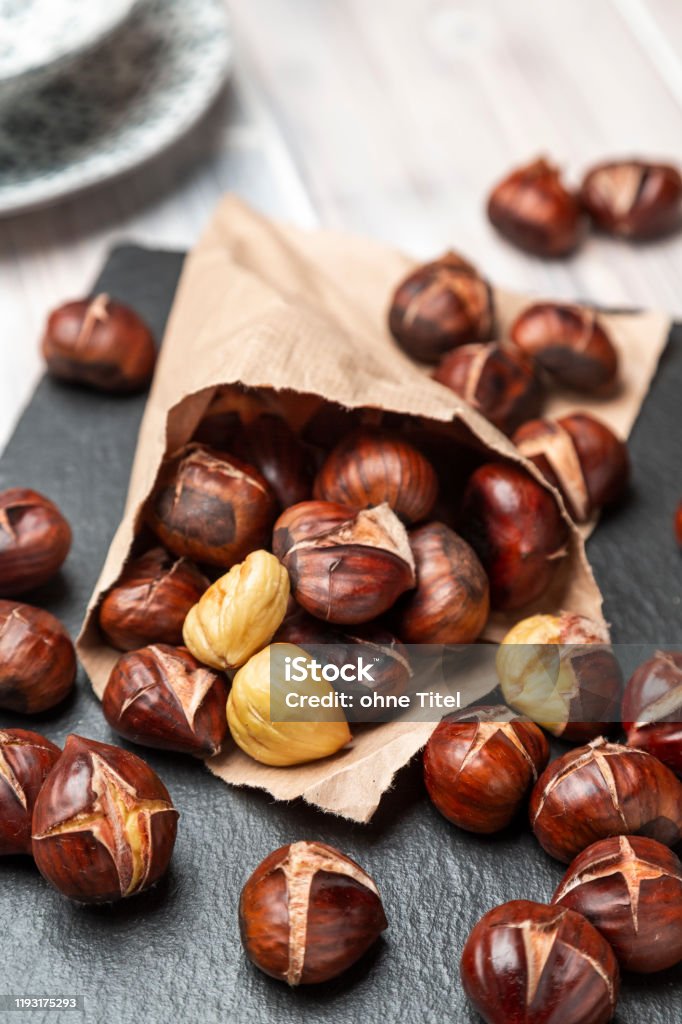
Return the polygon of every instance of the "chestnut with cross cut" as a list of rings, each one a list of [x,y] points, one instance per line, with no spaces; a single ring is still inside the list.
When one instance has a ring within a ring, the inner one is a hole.
[[[606,232],[630,239],[646,239],[665,234],[679,227],[682,208],[682,176],[678,168],[669,164],[633,159],[604,162],[589,170],[582,183],[580,195],[581,201],[597,226]]]
[[[133,309],[110,299],[107,294],[101,293],[94,298],[65,303],[50,314],[42,340],[42,351],[49,374],[63,380],[110,392],[131,392],[140,390],[147,386],[152,376],[156,358],[154,339],[150,329]]]
[[[68,523],[57,506],[47,498],[35,491],[23,488],[13,488],[0,493],[0,597],[14,597],[45,584],[56,574],[66,558],[71,547],[72,533]]]
[[[45,779],[62,753],[57,746],[40,734],[22,729],[0,729],[0,855],[31,854],[31,827],[34,804]]]
[[[654,656],[636,669],[626,686],[622,703],[622,722],[628,737],[628,745],[649,752],[682,777],[682,652],[668,651],[657,651]]]

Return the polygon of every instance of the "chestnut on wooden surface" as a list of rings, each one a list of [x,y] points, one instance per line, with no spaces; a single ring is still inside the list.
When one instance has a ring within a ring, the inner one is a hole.
[[[268,483],[255,468],[227,454],[195,444],[190,444],[167,458],[162,467],[153,493],[146,507],[146,520],[165,547],[177,555],[188,557],[200,563],[228,568],[245,558],[251,551],[265,546],[277,511],[276,499]]]
[[[57,746],[40,734],[20,729],[0,729],[0,855],[31,854],[31,827],[34,804],[43,782],[62,753]]]
[[[606,424],[586,413],[574,413],[554,421],[541,419],[528,421],[516,431],[512,440],[521,453],[535,463],[548,481],[559,489],[572,516],[577,522],[585,522],[596,510],[619,501],[627,488],[630,474],[630,463],[626,444],[617,437]]]
[[[306,611],[320,619],[341,624],[354,624],[370,621],[387,611],[401,594],[415,585],[415,566],[406,531],[400,521],[387,504],[360,511],[334,503],[315,501],[300,504],[285,511],[274,525],[273,550],[289,573],[293,597]]]
[[[538,415],[543,400],[543,391],[534,361],[516,346],[497,342],[464,345],[455,349],[444,357],[433,375],[434,379],[456,393],[503,432],[509,435],[524,421]]]
[[[267,551],[259,550],[248,555],[244,562],[232,567],[228,573],[213,583],[187,615],[183,631],[186,646],[201,662],[221,670],[239,667],[270,641],[286,614],[290,591],[288,573],[275,556]]]
[[[448,252],[439,259],[421,266],[409,274],[398,286],[392,298],[389,314],[389,328],[401,348],[414,359],[428,363],[435,363],[450,349],[466,342],[485,340],[490,337],[493,324],[493,295],[489,284],[472,265],[454,252]]]
[[[47,583],[57,572],[66,558],[70,549],[72,538],[71,530],[68,523],[56,505],[38,492],[22,488],[14,488],[0,493],[0,597],[14,597]]]
[[[240,896],[239,921],[242,944],[249,959],[265,973],[292,986],[325,982],[340,975],[371,947],[388,925],[376,883],[358,864],[333,847],[314,841],[301,841],[279,848],[264,859],[247,881]]]
[[[604,162],[589,170],[582,183],[580,197],[584,206],[598,227],[612,234],[631,239],[646,239],[665,234],[679,227],[682,202],[682,177],[678,169],[672,165],[635,159]]]
[[[470,932],[462,954],[460,972],[465,993],[477,1011],[488,1024],[607,1024],[614,1014],[620,985],[618,964],[609,944],[585,917],[569,909],[516,899],[486,913]]]
[[[65,303],[50,314],[42,341],[42,352],[50,374],[66,381],[75,382],[103,391],[116,392],[133,392],[145,388],[151,380],[156,358],[154,339],[148,327],[133,309],[111,300],[107,294],[99,294],[95,298]]]
[[[552,495],[522,468],[511,464],[486,463],[473,472],[465,489],[461,512],[460,532],[475,550],[488,576],[490,584],[491,604],[494,609],[511,610],[519,608],[541,596],[550,584],[559,565],[566,552],[569,537],[568,528]]]
[[[319,471],[314,484],[315,499],[343,504],[357,510],[365,509],[385,503],[407,524],[425,519],[433,508],[438,492],[438,481],[434,470],[429,462],[415,447],[398,437],[362,430],[347,437],[330,453]]]
[[[586,225],[584,215],[577,197],[563,185],[558,168],[541,158],[514,171],[493,188],[488,200],[487,211],[490,222],[505,238],[519,248],[541,257],[559,257],[567,255],[575,250],[584,237]]]
[[[554,895],[552,903],[580,913],[590,921],[610,944],[621,966],[628,970],[640,973],[656,972],[673,966],[682,960],[682,863],[672,851],[660,843],[648,838],[620,836],[599,841],[586,849],[573,861]]]
[[[56,618],[47,612],[19,602],[0,600],[0,709],[25,714],[33,714],[50,709],[66,698],[73,686],[76,674],[76,658],[73,644],[66,630]]]
[[[497,652],[496,665],[504,699],[509,705],[563,739],[584,743],[610,730],[617,719],[622,686],[622,673],[609,642],[608,631],[604,624],[573,613],[563,612],[558,615],[536,615],[520,621],[507,633]]]
[[[606,392],[611,389],[616,380],[619,365],[618,354],[609,333],[600,323],[594,310],[573,304],[553,302],[539,302],[528,307],[521,312],[510,328],[510,338],[521,350],[531,357],[560,384],[584,393]]]
[[[214,756],[220,749],[227,732],[225,710],[229,688],[224,677],[200,664],[186,649],[163,644],[156,644],[123,655],[113,668],[102,698],[102,710],[110,726],[125,738],[141,745],[204,757]]]
[[[424,750],[424,779],[429,796],[436,807],[448,820],[468,831],[484,834],[497,833],[511,822],[549,758],[549,745],[540,727],[500,705],[496,706],[478,706],[463,710],[441,721],[431,736]]]
[[[654,656],[636,669],[626,687],[623,698],[621,715],[629,746],[648,751],[682,777],[682,652],[658,651]]]
[[[118,581],[105,595],[98,610],[100,627],[113,646],[123,651],[134,650],[153,642],[174,645],[182,643],[183,625],[188,612],[210,585],[208,580],[188,559],[174,557],[159,546],[126,564]]]
[[[104,903],[135,895],[152,886],[166,872],[175,843],[178,814],[164,785],[154,772],[142,759],[123,749],[71,734],[67,739],[64,750],[38,795],[33,816],[33,855],[40,872],[51,885],[67,897],[83,903]]]
[[[547,853],[559,860],[568,863],[585,848],[598,840],[619,835],[644,835],[672,847],[682,839],[682,785],[672,772],[652,755],[600,738],[583,747],[572,750],[551,763],[535,785],[530,802],[530,818],[536,837]]]
[[[446,525],[435,522],[418,527],[410,533],[409,539],[416,566],[417,582],[416,588],[408,592],[395,608],[396,631],[406,643],[458,644],[474,642],[482,632],[487,622],[490,607],[488,578],[476,554],[470,545]]]

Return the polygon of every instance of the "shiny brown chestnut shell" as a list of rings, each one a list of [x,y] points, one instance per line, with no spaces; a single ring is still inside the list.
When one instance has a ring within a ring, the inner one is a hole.
[[[636,669],[625,688],[622,705],[622,722],[628,737],[628,745],[646,751],[656,757],[682,778],[682,652],[658,651],[654,656]]]
[[[673,847],[682,839],[682,784],[668,768],[649,753],[599,739],[570,751],[551,763],[535,785],[530,802],[530,820],[537,839],[549,855],[567,863],[588,846],[601,839],[622,835],[642,835]]]
[[[486,1024],[601,1024],[607,1024],[613,1017],[620,987],[618,964],[608,943],[584,917],[566,908],[516,900],[495,908],[482,917],[468,937],[461,959],[460,972],[465,993]]]
[[[473,472],[465,490],[460,517],[460,533],[471,545],[482,563],[490,582],[491,606],[496,609],[511,610],[519,608],[541,596],[550,584],[562,558],[566,553],[569,535],[567,526],[552,495],[523,469],[512,464],[486,463]]]
[[[483,631],[487,621],[490,607],[488,578],[476,554],[469,544],[443,523],[426,523],[410,532],[409,539],[416,566],[417,582],[415,589],[407,593],[396,607],[394,619],[397,632],[406,643],[415,644],[423,643],[446,644],[473,643]]]
[[[636,240],[643,240],[666,234],[679,227],[682,202],[682,177],[678,168],[668,164],[634,159],[603,162],[588,171],[581,186],[580,197],[583,205],[599,228],[614,235]]]
[[[0,597],[14,597],[45,584],[56,574],[66,558],[71,546],[72,534],[68,523],[56,505],[38,492],[22,488],[14,488],[0,493]]]
[[[610,335],[591,309],[573,304],[552,302],[540,302],[529,306],[521,312],[510,328],[510,339],[524,352],[535,359],[538,365],[562,385],[584,393],[606,392],[614,386],[618,372],[618,355]]]
[[[281,847],[263,860],[247,881],[242,891],[239,904],[239,919],[242,944],[249,959],[265,973],[292,986],[325,982],[340,975],[366,952],[388,925],[375,882],[358,864],[334,848],[322,843],[303,841]]]
[[[532,420],[520,427],[514,435],[513,442],[524,456],[534,462],[548,481],[560,490],[570,514],[578,522],[586,521],[596,510],[615,503],[621,499],[627,488],[630,474],[630,463],[626,444],[617,437],[606,424],[586,413],[575,413],[556,420]]]
[[[469,344],[455,349],[444,357],[433,375],[434,379],[457,394],[504,433],[510,434],[522,423],[538,414],[542,405],[543,391],[534,361],[516,346],[497,342],[484,344]]]
[[[73,644],[66,630],[56,618],[47,612],[19,602],[0,600],[0,709],[26,714],[33,714],[50,709],[66,698],[73,686],[76,674],[76,658]]]
[[[503,705],[468,708],[442,720],[432,734],[424,750],[424,780],[430,798],[439,811],[458,827],[478,834],[492,834],[506,827],[513,819],[549,759],[549,745],[541,729],[529,720],[517,715]]]
[[[224,676],[201,665],[185,648],[161,644],[155,644],[126,654],[119,658],[110,675],[102,700],[103,714],[112,728],[127,739],[142,745],[205,757],[213,756],[219,751],[227,732],[226,707],[228,687]]]
[[[435,363],[450,349],[468,342],[485,340],[490,337],[493,324],[493,298],[490,286],[472,265],[455,253],[449,252],[439,259],[421,266],[409,274],[398,286],[393,296],[389,312],[389,328],[401,348],[411,357],[422,362]]]
[[[106,593],[99,607],[99,623],[103,632],[114,647],[122,651],[135,650],[153,642],[180,646],[182,642],[184,621],[189,611],[210,585],[209,580],[187,559],[174,557],[159,546],[128,562],[116,584]]]
[[[585,236],[586,220],[577,197],[564,186],[558,168],[541,158],[515,170],[493,188],[488,199],[487,212],[490,222],[506,239],[519,248],[532,254],[547,258],[566,256],[575,250]]]
[[[148,327],[135,311],[120,303],[112,301],[105,293],[94,298],[66,303],[50,314],[42,341],[42,351],[50,375],[106,392],[133,392],[145,388],[151,380],[156,358],[154,339]]]
[[[176,836],[178,814],[163,783],[141,758],[117,747],[72,735],[67,738],[63,753],[45,782],[36,801],[33,818],[33,855],[39,870],[46,880],[65,896],[82,903],[104,903],[134,895],[149,888],[165,873],[171,857]]]
[[[566,907],[586,917],[610,944],[622,968],[639,973],[651,973],[669,968],[682,961],[682,863],[670,849],[652,839],[634,836],[603,839],[590,846],[574,859],[554,895],[552,904]]]
[[[429,462],[414,446],[396,436],[361,430],[349,436],[330,453],[317,474],[314,485],[315,499],[343,504],[357,510],[365,509],[387,503],[404,522],[411,523],[417,522],[428,516],[432,509],[438,493],[438,481],[434,470]]]
[[[277,510],[276,500],[268,483],[255,468],[227,454],[192,443],[164,460],[153,494],[146,505],[146,520],[166,548],[179,556],[185,556],[199,563],[228,568],[241,561],[252,551],[266,546]]]
[[[34,804],[45,779],[61,754],[60,749],[49,740],[37,733],[21,729],[0,729],[0,855],[31,854],[31,827]]]
[[[311,454],[291,428],[283,417],[270,413],[263,413],[246,424],[240,423],[231,436],[227,435],[221,448],[235,455],[244,462],[255,467],[267,481],[275,495],[280,508],[285,509],[310,498],[312,494],[313,466]]]

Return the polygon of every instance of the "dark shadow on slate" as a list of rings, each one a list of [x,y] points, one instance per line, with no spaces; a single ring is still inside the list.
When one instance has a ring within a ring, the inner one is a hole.
[[[261,792],[229,789],[191,759],[141,751],[166,782],[182,815],[171,873],[155,891],[116,906],[93,909],[70,904],[50,889],[28,862],[11,857],[0,862],[0,991],[6,994],[84,994],[87,1020],[124,1024],[182,1022],[346,1024],[350,1019],[376,1024],[398,1021],[471,1024],[478,1019],[467,1005],[458,982],[458,956],[469,929],[484,911],[512,897],[547,901],[562,875],[562,866],[546,857],[523,826],[495,838],[476,838],[451,827],[424,798],[418,762],[401,771],[370,826],[362,827],[314,811],[302,803],[277,804]],[[60,616],[75,635],[123,507],[145,397],[109,398],[42,380],[0,463],[0,488],[24,484],[44,491],[61,505],[74,527],[75,545],[61,578],[33,598]],[[263,976],[241,955],[235,910],[242,883],[261,858],[276,846],[302,838],[323,840],[337,845],[364,865],[379,882],[390,924],[382,944],[346,976],[329,985],[295,992]],[[631,440],[636,482],[630,505],[604,521],[588,547],[619,642],[679,641],[682,565],[671,535],[671,515],[680,494],[680,395],[682,391],[682,331],[678,328]],[[161,337],[183,256],[125,247],[115,250],[97,286],[137,307]],[[641,978],[625,984],[617,1020],[622,1024],[669,1024],[682,998],[682,970],[660,978]],[[72,730],[106,742],[114,739],[81,672],[78,697],[36,725],[58,743]],[[33,727],[27,719],[3,715],[0,724]],[[56,1022],[60,1015],[37,1013],[25,1019]]]

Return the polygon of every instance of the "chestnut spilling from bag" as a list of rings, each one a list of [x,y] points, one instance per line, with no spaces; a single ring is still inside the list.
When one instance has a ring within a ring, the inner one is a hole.
[[[583,615],[602,626],[601,597],[586,559],[581,533],[567,515],[560,495],[502,433],[403,354],[387,330],[387,311],[392,291],[412,266],[405,256],[374,242],[322,232],[310,233],[274,225],[233,198],[227,198],[185,265],[140,434],[124,516],[110,548],[78,644],[81,659],[100,698],[121,651],[110,646],[99,624],[113,623],[113,642],[178,643],[181,616],[154,635],[154,605],[147,607],[148,623],[127,615],[121,592],[111,589],[122,580],[143,582],[165,565],[159,545],[198,564],[202,573],[219,582],[209,601],[226,599],[237,584],[228,569],[263,549],[249,569],[266,573],[269,597],[257,596],[264,645],[271,639],[268,616],[285,607],[289,587],[303,613],[285,621],[276,641],[303,645],[313,619],[313,641],[323,642],[326,618],[347,634],[356,631],[400,662],[400,643],[447,642],[438,632],[445,611],[434,617],[424,602],[425,588],[439,585],[439,565],[451,558],[468,559],[471,579],[480,577],[479,600],[473,605],[451,592],[445,619],[465,644],[475,639],[500,640],[515,623],[535,613]],[[361,822],[369,820],[397,770],[425,744],[437,722],[399,721],[356,727],[335,746],[333,755],[287,768],[255,761],[228,738],[207,765],[228,784],[263,788],[279,800],[302,798],[321,808]],[[504,475],[542,506],[539,557],[525,576],[519,565],[506,580],[480,552],[480,529]],[[630,430],[667,337],[668,321],[655,313],[605,317],[623,356],[624,382],[619,395],[599,402],[599,414],[623,435]],[[385,505],[360,511],[348,506],[344,438],[373,438],[377,430],[399,441],[391,456],[399,462],[409,450],[419,485],[403,506],[399,495]],[[222,453],[229,451],[230,472],[240,493],[228,525],[221,516],[218,492],[202,509],[200,536],[187,537],[179,494],[191,493],[191,477],[219,480]],[[366,561],[368,586],[330,589],[330,535],[336,544],[349,540]],[[234,668],[243,656],[242,637],[223,660],[212,658],[204,621],[193,622],[208,687],[212,671]],[[527,299],[495,290],[496,332],[505,334]],[[195,601],[203,579],[184,563],[178,579],[163,585],[179,600]],[[188,732],[185,749],[207,756],[219,743],[218,719],[202,752]],[[483,697],[497,682],[486,675],[466,692],[468,701]],[[274,479],[266,462],[288,452],[288,474]],[[473,523],[470,540],[485,568],[459,533],[462,507]],[[544,412],[562,416],[570,400],[558,393]],[[451,622],[461,604],[470,612],[462,622]],[[264,652],[248,660],[245,668],[254,673]],[[162,647],[146,667],[156,673]],[[232,691],[233,715],[239,719],[238,695]],[[125,693],[123,665],[117,683]]]

